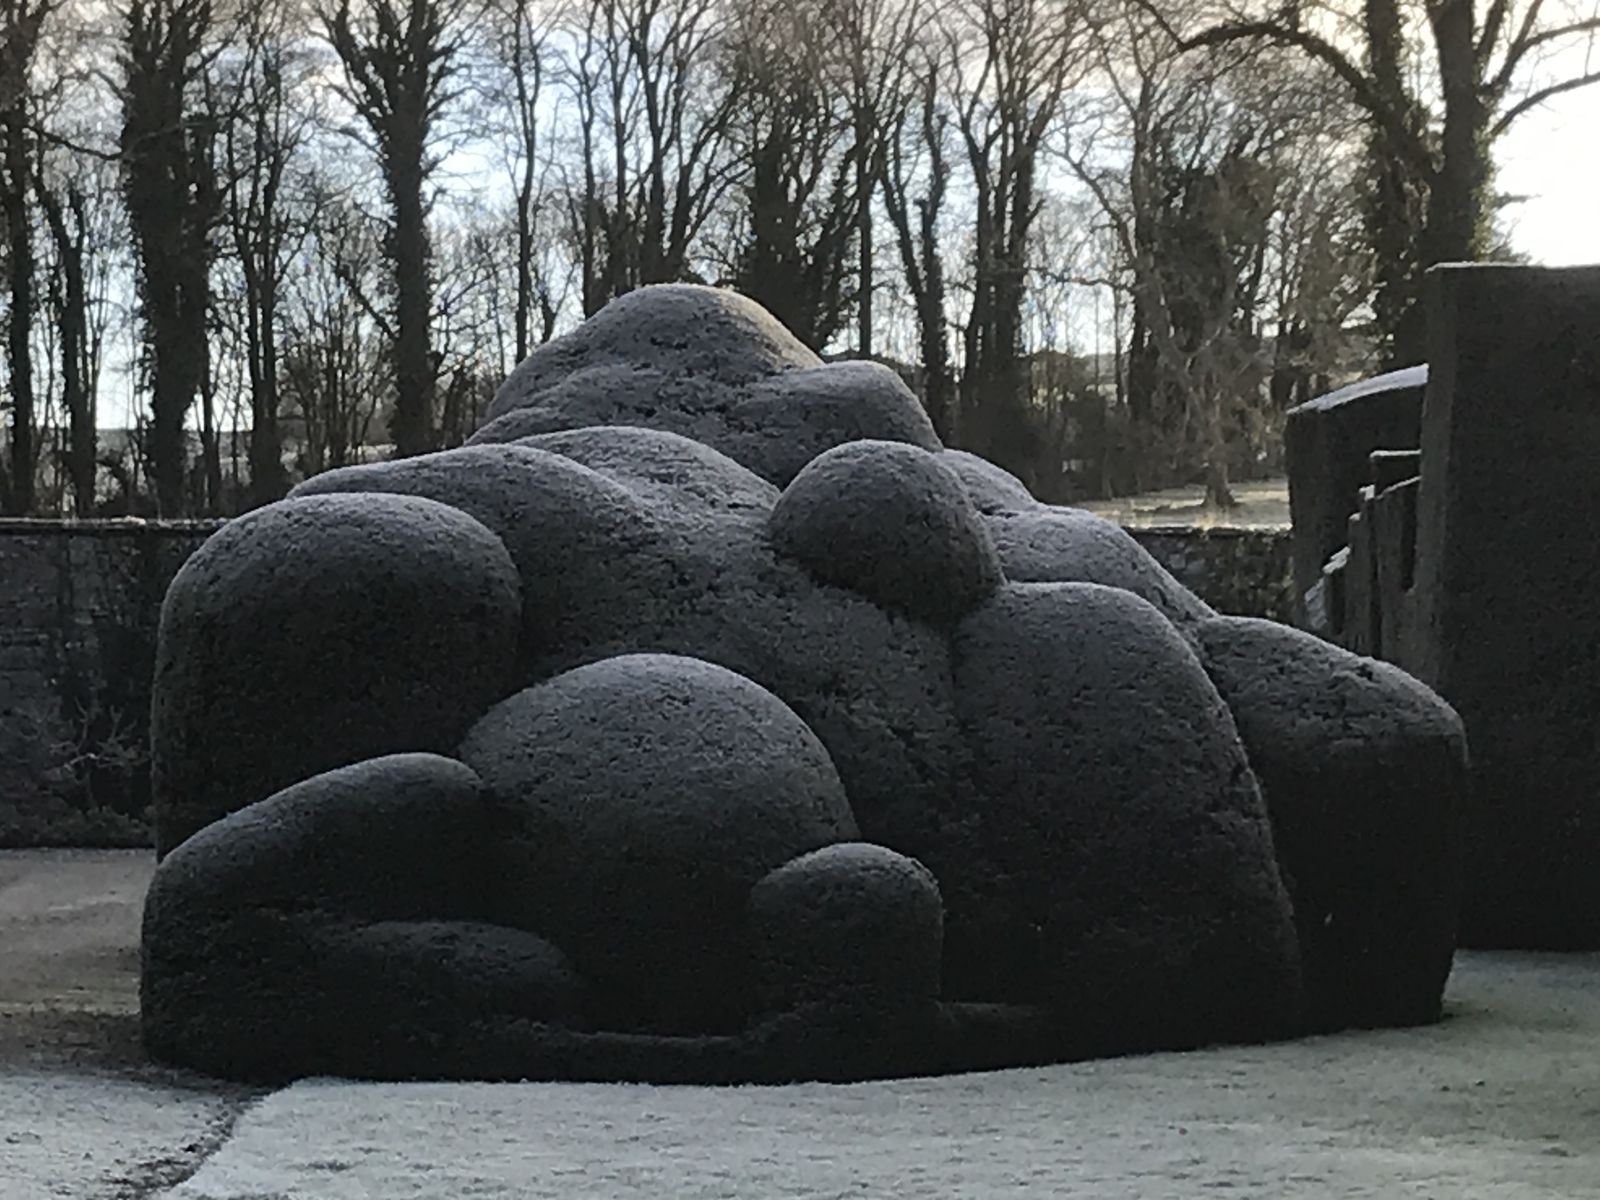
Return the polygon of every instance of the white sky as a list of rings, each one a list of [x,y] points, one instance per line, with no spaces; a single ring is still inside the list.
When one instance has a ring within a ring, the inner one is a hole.
[[[1498,175],[1495,186],[1502,193],[1529,197],[1506,211],[1513,246],[1537,264],[1556,266],[1600,263],[1600,83],[1550,100],[1543,108],[1531,111],[1513,126],[1497,147]],[[1572,68],[1582,68],[1583,56],[1577,52],[1568,56]]]

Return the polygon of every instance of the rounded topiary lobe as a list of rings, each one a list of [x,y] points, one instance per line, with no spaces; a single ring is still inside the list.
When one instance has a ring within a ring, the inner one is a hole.
[[[211,821],[325,770],[391,752],[451,750],[471,721],[506,691],[515,663],[521,603],[517,571],[502,541],[470,515],[427,499],[378,494],[314,496],[272,504],[232,521],[200,547],[173,579],[162,607],[150,716],[157,853],[165,853]]]
[[[596,426],[641,426],[686,436],[716,449],[772,483],[785,486],[809,460],[835,446],[866,438],[890,440],[937,451],[941,445],[918,398],[892,368],[873,362],[824,363],[753,301],[724,290],[693,285],[669,284],[640,288],[614,300],[582,326],[536,349],[504,382],[490,408],[491,419],[470,440],[475,443],[503,442]]]
[[[724,514],[767,513],[779,497],[779,489],[727,456],[702,443],[674,433],[642,427],[612,425],[565,430],[524,439],[520,444],[566,457],[598,473],[633,493],[641,504]]]
[[[1125,591],[1091,584],[1011,584],[959,627],[955,647],[957,704],[972,754],[967,796],[938,853],[918,853],[940,880],[946,904],[946,986],[953,998],[1051,1004],[1110,1045],[1168,1044],[1282,1033],[1297,1016],[1299,977],[1295,934],[1265,810],[1230,715],[1187,643],[1155,608]]]
[[[604,597],[616,594],[619,579],[640,578],[645,587],[661,582],[651,576],[665,535],[661,524],[633,492],[615,480],[561,454],[522,445],[478,445],[389,462],[343,468],[318,475],[297,486],[291,496],[361,493],[415,495],[450,505],[476,519],[500,538],[518,570],[522,594],[521,663],[517,681],[525,681],[554,647],[573,641],[605,644],[630,632],[625,604],[603,604]]]
[[[838,843],[797,858],[763,877],[750,896],[750,928],[762,1009],[773,1011],[837,997],[858,996],[867,1004],[903,1005],[939,999],[944,909],[936,880],[923,865],[884,847],[863,843]]]
[[[956,475],[930,453],[897,442],[853,442],[826,452],[805,467],[777,500],[768,526],[777,552],[802,564],[820,581],[853,590],[886,609],[935,623],[950,623],[980,605],[1001,583],[1000,564],[985,526]]]
[[[939,452],[938,459],[960,478],[974,506],[985,515],[1027,511],[1040,506],[1021,480],[997,465],[967,451],[946,449]]]
[[[1066,582],[1091,583],[1120,588],[1152,604],[1180,630],[1190,637],[1195,626],[1217,614],[1178,581],[1122,527],[1096,515],[1070,508],[1037,505],[1027,510],[1003,510],[989,516],[988,526],[1007,578],[1015,582]]]
[[[687,284],[663,284],[636,289],[613,300],[577,328],[541,346],[513,370],[498,391],[488,413],[491,418],[538,403],[542,394],[581,372],[614,369],[654,371],[666,376],[699,377],[730,386],[751,384],[782,371],[818,367],[821,360],[760,305],[730,290]]]
[[[208,825],[161,860],[146,898],[141,941],[141,1024],[146,1048],[155,1058],[230,1078],[269,1081],[321,1073],[399,1077],[438,1069],[429,1047],[456,1029],[487,1018],[567,1020],[580,1016],[581,983],[559,950],[539,937],[482,921],[488,905],[485,870],[493,835],[478,778],[460,763],[429,754],[402,754],[363,762],[318,775]]]
[[[1311,1021],[1319,1027],[1416,1023],[1437,1019],[1453,955],[1462,882],[1462,823],[1468,788],[1467,746],[1461,720],[1444,701],[1424,685],[1390,664],[1358,656],[1303,632],[1265,620],[1225,616],[1199,626],[1199,642],[1207,670],[1233,712],[1271,813],[1278,851],[1292,895],[1304,953]]]
[[[725,451],[776,485],[787,486],[808,463],[830,449],[864,440],[886,441],[934,452],[942,446],[919,399],[892,369],[875,361],[834,362],[812,369],[783,372],[746,389],[729,414]]]
[[[573,460],[627,493],[643,514],[641,539],[621,554],[603,541],[571,568],[554,563],[543,575],[560,578],[532,590],[535,597],[559,588],[559,602],[529,611],[523,683],[533,683],[600,658],[629,653],[662,652],[706,659],[754,680],[793,709],[827,746],[866,837],[916,850],[918,830],[946,805],[959,748],[950,683],[948,630],[885,608],[856,592],[822,584],[805,567],[775,550],[768,529],[778,490],[717,451],[677,435],[634,427],[606,426],[540,436],[529,445]]]
[[[490,711],[465,738],[460,756],[485,779],[503,823],[501,863],[512,886],[498,909],[504,922],[550,937],[570,953],[591,988],[594,1016],[603,1027],[689,1033],[736,1026],[748,1006],[742,932],[748,891],[764,874],[795,856],[856,835],[856,825],[832,762],[816,736],[780,700],[749,680],[704,661],[668,655],[628,655],[580,667],[516,694]]]

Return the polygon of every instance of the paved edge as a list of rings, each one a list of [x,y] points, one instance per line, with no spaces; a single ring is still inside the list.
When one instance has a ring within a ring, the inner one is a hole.
[[[180,1186],[199,1172],[210,1158],[219,1152],[233,1136],[241,1117],[271,1092],[253,1092],[246,1096],[241,1096],[222,1113],[212,1118],[197,1137],[171,1153],[157,1156],[137,1165],[121,1178],[113,1181],[106,1200],[153,1200]]]

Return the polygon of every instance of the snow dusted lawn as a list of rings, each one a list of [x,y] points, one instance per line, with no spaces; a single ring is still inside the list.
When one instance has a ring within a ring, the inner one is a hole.
[[[137,916],[150,856],[124,853],[54,852],[0,855],[0,1200],[441,1200],[641,1197],[651,1200],[933,1197],[978,1200],[1068,1196],[1108,1200],[1375,1198],[1600,1200],[1600,955],[1461,954],[1449,992],[1450,1019],[1439,1026],[973,1076],[840,1087],[714,1089],[537,1085],[369,1085],[317,1079],[262,1097],[140,1062],[134,1025]]]
[[[314,1079],[271,1095],[244,1113],[230,1141],[187,1182],[163,1194],[174,1200],[386,1200],[471,1197],[654,1198],[981,1197],[985,1200],[1062,1196],[1149,1200],[1198,1197],[1600,1197],[1600,956],[1468,955],[1457,966],[1450,1021],[1427,1029],[1348,1034],[1288,1044],[1145,1057],[995,1074],[837,1087],[711,1089],[560,1085],[361,1085]]]

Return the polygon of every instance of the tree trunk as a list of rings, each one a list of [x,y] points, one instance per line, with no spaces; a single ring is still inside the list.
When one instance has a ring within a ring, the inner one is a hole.
[[[83,232],[86,224],[82,196],[69,188],[68,200],[75,218],[76,234],[69,228],[60,199],[36,175],[35,188],[52,240],[63,281],[57,324],[61,345],[63,400],[69,420],[68,471],[73,490],[75,515],[81,518],[92,516],[96,506],[97,440],[93,393],[88,384],[88,344]]]
[[[924,368],[926,404],[937,433],[945,445],[954,446],[962,436],[960,405],[951,365],[945,318],[946,292],[938,230],[938,210],[944,187],[942,174],[935,180],[932,197],[920,205],[919,241],[924,292],[919,304],[920,344]]]
[[[205,494],[204,501],[206,515],[214,517],[220,515],[222,507],[222,478],[219,430],[216,423],[214,377],[208,343],[202,363],[200,383],[201,439]]]
[[[961,447],[988,458],[990,450],[988,395],[990,381],[985,376],[986,358],[986,340],[990,332],[992,283],[990,260],[992,256],[993,230],[990,212],[990,191],[980,178],[976,202],[977,209],[973,261],[973,294],[966,325],[963,331],[961,373],[959,384]]]
[[[951,373],[944,325],[942,287],[940,285],[937,305],[931,291],[928,300],[919,305],[919,340],[924,376],[924,403],[936,433],[945,445],[954,445],[959,434],[957,419],[957,399]],[[940,270],[936,261],[934,271]]]
[[[171,327],[177,323],[169,317],[156,317],[162,328],[153,331],[152,398],[149,450],[150,474],[153,478],[159,515],[170,518],[182,515],[188,510],[187,474],[188,450],[184,427],[186,414],[193,403],[197,373],[184,359],[192,352],[187,336]]]
[[[278,419],[280,396],[278,350],[276,338],[277,291],[276,268],[274,263],[262,282],[259,300],[260,321],[259,340],[259,386],[252,394],[251,426],[248,453],[252,505],[259,506],[281,499],[288,489],[282,457],[283,451]]]
[[[423,196],[422,147],[417,145],[389,165],[391,197],[395,211],[392,247],[396,285],[395,406],[390,429],[396,458],[424,454],[434,448],[433,417],[435,383],[430,332],[432,298],[429,259],[429,244]]]
[[[1215,511],[1223,512],[1238,508],[1238,502],[1231,490],[1225,452],[1214,447],[1207,463],[1205,508]]]
[[[211,151],[214,132],[209,114],[194,109],[188,102],[188,86],[198,73],[197,59],[211,19],[210,6],[189,0],[152,0],[129,5],[121,140],[124,193],[137,252],[141,302],[150,361],[151,403],[148,448],[160,516],[178,516],[186,510],[188,454],[184,425],[204,374],[209,304],[210,236],[219,200]]]
[[[1420,177],[1411,155],[1377,124],[1368,136],[1368,169],[1362,214],[1374,252],[1376,292],[1374,306],[1386,367],[1413,365],[1425,356],[1421,291],[1425,260],[1426,216],[1423,210],[1434,180]],[[1398,0],[1363,0],[1363,19],[1370,77],[1379,99],[1411,131],[1420,130],[1423,119],[1407,89],[1405,31]]]
[[[516,180],[516,260],[515,359],[519,364],[532,350],[532,326],[536,300],[533,266],[535,223],[534,197],[536,189],[539,121],[535,110],[542,84],[542,66],[539,46],[528,47],[524,39],[523,10],[519,0],[511,12],[513,41],[510,65],[520,136],[521,165]]]
[[[1486,136],[1486,116],[1479,90],[1472,0],[1442,0],[1430,9],[1438,56],[1444,112],[1438,167],[1429,190],[1426,231],[1421,257],[1424,268],[1440,263],[1475,261],[1482,255],[1486,193],[1492,171]]]
[[[277,249],[272,231],[276,217],[269,205],[254,216],[265,228],[259,238],[241,239],[240,251],[246,283],[246,354],[249,368],[251,421],[247,453],[249,468],[249,504],[253,508],[280,500],[287,490],[278,417],[280,402],[279,368],[276,332],[278,301],[278,278]]]
[[[532,262],[534,243],[532,216],[530,209],[534,166],[531,159],[524,164],[518,187],[516,219],[517,251],[516,275],[517,283],[515,318],[515,360],[520,364],[531,351],[531,330],[535,301]]]
[[[1037,428],[1030,418],[1029,366],[1022,358],[1022,310],[1026,281],[1026,255],[1033,201],[1031,169],[1024,150],[1011,162],[1010,196],[996,216],[996,242],[991,274],[989,324],[984,369],[991,419],[991,450],[996,462],[1026,479],[1033,480],[1040,466]],[[1052,472],[1059,471],[1059,463],[1047,464]]]
[[[12,401],[12,423],[9,471],[10,487],[4,503],[8,513],[29,514],[35,506],[35,405],[31,346],[35,263],[27,198],[32,175],[32,155],[22,108],[13,106],[0,121],[0,135],[4,135],[4,194],[0,201],[7,225],[9,311],[7,335]]]
[[[873,308],[874,254],[872,201],[875,181],[871,167],[870,128],[866,119],[866,102],[858,86],[856,132],[856,201],[858,205],[858,306],[857,355],[864,359],[872,355],[874,313]]]

